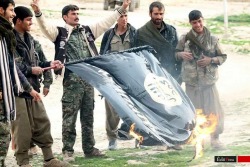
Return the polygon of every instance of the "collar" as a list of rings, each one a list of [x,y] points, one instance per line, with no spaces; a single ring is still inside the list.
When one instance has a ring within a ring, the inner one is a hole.
[[[9,30],[12,30],[13,28],[11,23],[6,19],[4,17],[0,15],[0,19],[1,25],[5,28]]]
[[[68,32],[73,32],[71,31],[75,28],[74,27],[68,24],[65,24],[64,29],[65,27]]]
[[[130,29],[130,25],[131,24],[127,23],[127,27],[126,34]],[[118,24],[116,24],[114,28],[114,32],[116,35],[116,29],[117,31]]]

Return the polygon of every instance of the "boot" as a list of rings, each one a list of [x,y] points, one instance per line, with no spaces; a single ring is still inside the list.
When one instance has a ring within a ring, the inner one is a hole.
[[[88,158],[101,157],[99,158],[103,157],[106,157],[106,155],[99,150],[100,149],[94,148],[92,152],[88,153],[85,153],[85,157]]]

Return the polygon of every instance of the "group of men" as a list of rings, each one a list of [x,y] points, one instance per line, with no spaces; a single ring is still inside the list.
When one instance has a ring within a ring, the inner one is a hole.
[[[186,33],[180,37],[180,40],[178,40],[176,29],[163,21],[165,9],[164,6],[161,2],[156,1],[150,4],[149,9],[149,15],[151,19],[143,26],[137,30],[127,22],[127,11],[119,18],[115,27],[109,30],[104,34],[101,45],[100,54],[104,54],[122,50],[137,46],[150,45],[157,51],[154,55],[159,61],[164,69],[168,71],[176,81],[180,84],[184,81],[187,94],[196,109],[202,109],[204,114],[209,115],[212,113],[217,116],[218,122],[215,132],[211,134],[211,146],[216,149],[220,149],[225,148],[219,139],[219,134],[223,133],[224,119],[224,113],[220,103],[218,92],[215,84],[218,79],[218,66],[222,64],[226,61],[227,57],[223,52],[220,46],[218,38],[212,36],[207,28],[203,24],[203,18],[202,13],[198,10],[194,10],[189,13],[189,22],[192,28],[190,32]],[[114,150],[117,146],[117,131],[120,118],[110,104],[105,100],[106,114],[106,131],[109,142],[108,147],[109,150]],[[181,145],[176,145],[171,148],[178,150],[182,149]],[[129,128],[123,128],[124,129],[129,130]]]
[[[219,134],[223,132],[224,117],[215,83],[218,79],[217,70],[218,66],[225,62],[227,57],[220,48],[218,38],[211,35],[209,31],[203,24],[203,17],[201,12],[197,10],[190,11],[189,22],[192,27],[189,33],[182,35],[178,41],[176,29],[163,21],[165,9],[163,4],[157,0],[149,5],[149,15],[151,20],[137,30],[127,22],[127,8],[132,0],[124,0],[123,5],[112,14],[96,24],[85,26],[79,24],[79,8],[75,5],[67,5],[62,10],[62,17],[66,24],[62,27],[48,24],[45,19],[39,7],[38,0],[33,0],[31,6],[41,30],[47,38],[55,44],[55,61],[47,61],[39,43],[29,33],[32,22],[33,13],[27,8],[22,6],[15,7],[14,0],[0,0],[0,35],[1,49],[0,66],[1,70],[0,95],[0,149],[1,166],[4,166],[4,159],[8,150],[10,130],[15,146],[15,155],[19,166],[30,167],[28,151],[32,142],[41,148],[44,158],[44,166],[62,167],[70,165],[66,162],[74,161],[74,145],[76,137],[76,131],[75,127],[77,116],[79,111],[82,133],[82,147],[85,157],[101,157],[105,155],[98,149],[94,147],[95,143],[93,130],[94,88],[88,83],[69,70],[65,69],[63,84],[62,109],[62,122],[63,162],[54,157],[51,147],[53,142],[50,130],[50,122],[38,92],[40,92],[40,83],[43,78],[43,92],[45,96],[49,93],[49,89],[52,82],[52,75],[48,67],[54,68],[56,74],[61,74],[62,63],[123,50],[138,46],[151,45],[156,51],[155,56],[160,62],[162,67],[172,75],[179,84],[185,81],[186,92],[196,109],[203,109],[205,114],[215,113],[219,121],[216,131],[211,136],[211,143],[214,148],[221,148],[223,144],[219,143]],[[117,130],[120,119],[112,106],[105,99],[106,115],[106,129],[109,142],[108,148],[112,150],[116,149],[117,141]],[[94,43],[95,39],[104,34],[99,54]],[[110,28],[116,21],[118,21],[114,28]],[[13,19],[14,29],[11,24]]]

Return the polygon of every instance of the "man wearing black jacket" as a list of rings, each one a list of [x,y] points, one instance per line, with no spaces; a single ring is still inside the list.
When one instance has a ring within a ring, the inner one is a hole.
[[[17,118],[14,122],[12,126],[13,134],[14,138],[14,142],[16,146],[15,154],[18,166],[29,166],[29,160],[28,151],[30,147],[30,143],[31,141],[38,145],[42,150],[44,158],[44,166],[49,167],[60,167],[67,166],[67,164],[55,158],[52,152],[52,148],[53,141],[50,130],[50,122],[48,117],[44,106],[42,102],[33,101],[32,97],[25,93],[23,93],[16,98],[16,102],[19,109],[17,113]],[[39,43],[33,39],[33,37],[28,33],[32,24],[32,18],[33,14],[27,7],[19,6],[14,9],[16,16],[13,20],[15,27],[14,33],[17,40],[17,44],[16,48],[17,52],[15,59],[20,69],[24,74],[27,78],[30,83],[36,91],[40,92],[40,81],[42,73],[45,75],[50,75],[51,77],[51,72],[42,69],[46,67],[62,68],[61,62],[57,60],[58,61],[52,61],[50,62],[46,60],[42,51]],[[51,78],[44,92],[43,90],[44,95],[47,95],[48,93],[49,84],[51,84],[52,80]],[[25,101],[21,100],[25,98]]]

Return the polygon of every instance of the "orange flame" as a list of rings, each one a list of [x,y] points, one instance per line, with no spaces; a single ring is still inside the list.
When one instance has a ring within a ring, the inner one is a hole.
[[[133,123],[130,127],[130,129],[129,134],[139,141],[140,145],[143,141],[143,136],[142,136],[138,133],[136,133],[134,129],[135,129],[135,123]]]
[[[195,159],[199,158],[203,156],[204,142],[205,138],[215,131],[215,130],[217,123],[217,118],[215,114],[205,115],[203,114],[203,110],[201,109],[197,109],[196,112],[196,126],[194,130],[191,143],[194,145],[195,145],[195,154],[196,152],[194,159]]]

